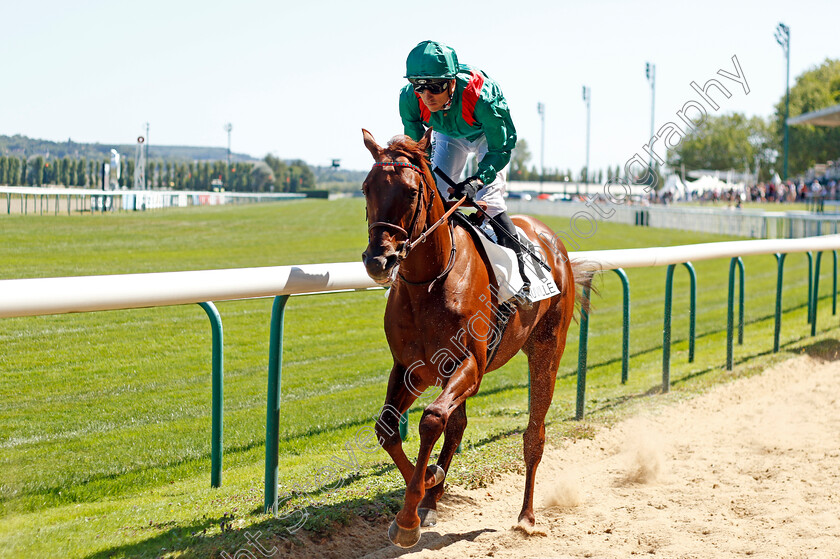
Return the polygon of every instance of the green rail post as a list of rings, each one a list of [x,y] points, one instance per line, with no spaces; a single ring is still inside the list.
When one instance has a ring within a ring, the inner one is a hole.
[[[780,337],[782,309],[782,297],[783,275],[784,265],[786,254],[774,253],[777,263],[777,288],[776,299],[775,318],[774,341],[774,353],[778,352],[780,347]]]
[[[666,276],[665,309],[664,309],[662,387],[663,393],[670,392],[670,356],[671,334],[671,318],[673,283],[673,276],[676,265],[672,264],[667,267]],[[689,362],[693,362],[696,332],[696,293],[697,287],[696,272],[690,261],[682,264],[689,270],[690,278],[689,347]]]
[[[814,263],[813,254],[810,250],[809,252],[807,252],[809,270],[808,283],[808,323],[810,324],[813,319],[812,306],[813,284],[813,267]]]
[[[689,322],[689,351],[688,362],[693,363],[695,355],[696,331],[696,313],[697,291],[696,271],[690,261],[683,264],[689,272],[690,280],[690,299]]]
[[[627,276],[623,269],[619,268],[612,270],[618,275],[621,280],[623,289],[623,312],[622,331],[623,335],[622,340],[622,368],[621,383],[625,385],[629,377],[629,342],[630,320],[630,292],[629,281]]]
[[[832,315],[836,315],[837,299],[837,283],[838,265],[838,261],[837,250],[833,250],[833,280],[832,303]],[[837,223],[835,220],[835,230]]]
[[[817,317],[818,295],[819,284],[820,266],[823,252],[819,251],[817,254],[814,272],[813,293],[811,314],[812,318],[811,325],[811,336],[816,336]]]
[[[406,441],[408,434],[408,410],[406,410],[400,418],[399,425],[399,431],[400,437],[402,441]]]
[[[212,336],[212,413],[211,420],[212,424],[211,433],[211,487],[220,487],[222,479],[223,433],[223,329],[219,312],[212,302],[198,303],[206,313],[211,322]]]
[[[268,386],[266,430],[265,489],[264,513],[277,514],[277,498],[279,467],[279,418],[280,408],[284,311],[289,295],[275,297],[272,310],[270,334],[270,349],[268,369]]]
[[[726,366],[727,370],[733,370],[733,362],[734,312],[734,292],[735,270],[737,264],[739,272],[739,345],[743,345],[744,309],[744,286],[745,278],[744,265],[741,257],[733,257],[730,262],[727,314],[727,353]]]
[[[588,282],[583,286],[583,295],[584,303],[581,308],[579,339],[579,353],[577,381],[576,420],[582,420],[584,416],[587,363],[588,339],[588,313],[586,309],[588,301],[590,297],[590,286]]]

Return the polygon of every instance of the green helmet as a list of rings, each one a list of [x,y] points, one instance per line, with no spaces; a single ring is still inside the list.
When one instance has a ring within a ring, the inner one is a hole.
[[[432,80],[451,79],[456,77],[458,70],[458,60],[455,51],[451,48],[441,43],[434,41],[422,41],[409,54],[406,61],[406,76],[409,80],[420,79],[428,79]]]

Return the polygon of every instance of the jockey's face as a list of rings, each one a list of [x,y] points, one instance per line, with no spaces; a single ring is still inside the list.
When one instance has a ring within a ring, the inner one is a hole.
[[[450,80],[448,88],[439,94],[433,94],[427,88],[418,94],[423,102],[431,112],[436,112],[444,108],[451,98],[451,93],[454,89],[455,85],[455,79]]]

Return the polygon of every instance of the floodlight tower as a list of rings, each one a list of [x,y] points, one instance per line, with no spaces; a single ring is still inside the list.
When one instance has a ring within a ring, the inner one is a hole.
[[[648,62],[646,65],[646,75],[651,88],[651,129],[650,138],[653,138],[654,134],[655,118],[654,119],[655,111],[655,64]],[[651,172],[653,172],[653,156],[651,153],[650,166]]]
[[[144,148],[145,139],[143,135],[137,138],[137,143],[135,157],[134,179],[133,183],[134,189],[145,190],[146,186],[145,173],[145,168],[146,160]]]
[[[545,109],[545,104],[541,102],[538,102],[537,110],[541,120],[541,149],[540,160],[541,164],[540,181],[540,192],[542,193],[543,188],[544,172],[544,135],[545,127],[544,123]]]
[[[586,179],[587,183],[591,183],[590,176],[589,160],[590,152],[590,117],[591,95],[591,88],[583,85],[583,101],[585,102],[587,114],[586,123],[586,161],[585,165],[586,173]]]
[[[776,29],[775,38],[777,42],[782,48],[784,52],[786,60],[786,85],[785,108],[784,133],[784,147],[783,180],[787,180],[788,176],[788,157],[789,135],[788,123],[789,111],[789,89],[790,33],[790,28],[783,23],[779,23]]]
[[[146,131],[145,138],[145,160],[146,162],[150,161],[149,156],[149,149],[150,145],[149,140],[149,129],[150,125],[147,121],[145,124]]]
[[[228,144],[227,149],[227,163],[225,183],[225,188],[229,188],[229,175],[231,163],[231,139],[232,123],[225,123],[224,129],[227,133]]]

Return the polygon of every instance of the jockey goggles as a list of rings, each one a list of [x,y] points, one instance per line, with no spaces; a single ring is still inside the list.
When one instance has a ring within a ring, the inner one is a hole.
[[[436,81],[420,78],[408,79],[413,86],[415,93],[421,93],[425,90],[427,90],[431,93],[436,95],[444,92],[448,89],[449,80]]]

